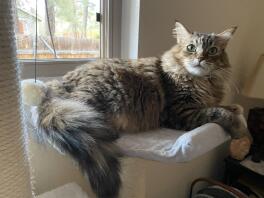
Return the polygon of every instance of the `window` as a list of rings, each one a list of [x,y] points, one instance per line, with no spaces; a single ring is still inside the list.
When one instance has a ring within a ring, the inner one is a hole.
[[[100,13],[100,0],[16,0],[17,7],[16,18],[17,23],[16,30],[18,57],[20,59],[33,59],[36,57],[39,59],[52,59],[56,58],[61,59],[86,58],[96,58],[100,57],[101,46],[100,45],[101,31],[100,24],[96,19],[97,13]],[[36,40],[36,26],[37,28],[37,43]],[[36,1],[37,3],[37,10],[36,7]]]

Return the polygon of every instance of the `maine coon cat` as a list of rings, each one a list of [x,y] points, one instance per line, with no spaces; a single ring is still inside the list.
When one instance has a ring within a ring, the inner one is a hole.
[[[99,198],[117,198],[121,184],[119,173],[120,169],[119,159],[120,155],[114,143],[121,133],[136,133],[160,127],[189,130],[209,122],[217,123],[230,133],[232,138],[240,140],[244,138],[245,142],[250,144],[250,136],[247,129],[238,116],[241,109],[237,106],[221,106],[220,103],[224,96],[225,87],[231,71],[225,49],[236,28],[232,28],[218,34],[191,33],[181,24],[176,22],[173,33],[176,38],[176,45],[163,54],[161,58],[152,57],[135,60],[122,60],[118,59],[100,60],[83,65],[65,75],[62,81],[52,81],[47,83],[47,89],[41,103],[38,107],[39,118],[38,123],[38,135],[54,144],[56,148],[71,155],[78,163],[81,169],[89,179],[93,190]],[[247,147],[243,152],[243,157],[248,151]]]

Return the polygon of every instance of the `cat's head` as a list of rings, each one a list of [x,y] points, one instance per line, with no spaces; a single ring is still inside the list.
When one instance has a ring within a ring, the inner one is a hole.
[[[215,70],[219,69],[224,69],[229,66],[226,59],[225,49],[229,41],[232,37],[237,27],[230,28],[218,34],[212,33],[203,33],[191,32],[180,23],[176,22],[173,30],[173,34],[176,39],[177,44],[170,50],[170,57],[167,57],[170,65],[170,69],[173,70],[173,65],[176,72],[187,72],[192,75],[197,76],[203,76],[208,75]],[[175,64],[173,63],[175,60]]]

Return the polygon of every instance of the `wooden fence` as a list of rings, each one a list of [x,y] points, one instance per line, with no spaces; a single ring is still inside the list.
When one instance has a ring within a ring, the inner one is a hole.
[[[100,56],[100,39],[75,38],[71,37],[54,37],[54,43],[57,55],[57,58],[96,58]],[[35,37],[30,35],[26,36],[27,35],[17,35],[18,58],[25,59],[31,59],[35,57],[34,53],[35,45]],[[39,36],[37,43],[37,58],[46,59],[50,58],[54,58],[54,53],[51,41],[49,37]]]

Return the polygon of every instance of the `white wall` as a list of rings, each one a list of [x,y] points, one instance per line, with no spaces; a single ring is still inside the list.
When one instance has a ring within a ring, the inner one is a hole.
[[[219,32],[232,26],[238,26],[238,29],[228,48],[228,52],[230,57],[230,61],[233,67],[234,73],[233,81],[237,83],[239,88],[242,85],[245,78],[250,71],[250,67],[254,64],[260,52],[264,52],[264,25],[263,21],[264,17],[264,11],[263,13],[264,3],[262,0],[231,0],[233,1],[227,0],[171,0],[141,0],[140,11],[139,53],[139,57],[153,56],[162,55],[163,52],[171,47],[175,42],[171,34],[175,19],[176,20],[180,21],[192,30],[203,32]],[[234,98],[235,94],[233,94],[228,96]]]
[[[122,3],[122,13],[121,34],[121,57],[123,58],[127,58],[136,59],[138,56],[138,42],[139,22],[139,14],[140,0],[123,0]]]

